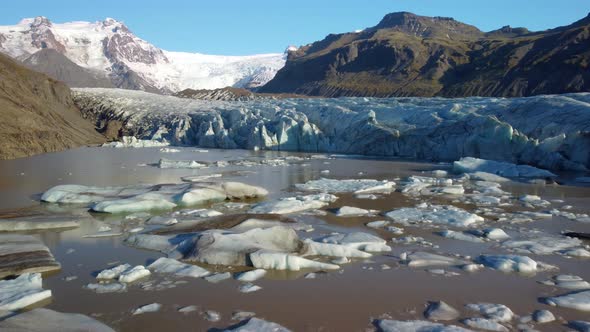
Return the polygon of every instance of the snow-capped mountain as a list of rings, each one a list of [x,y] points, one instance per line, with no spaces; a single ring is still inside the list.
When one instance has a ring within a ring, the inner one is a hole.
[[[163,92],[176,92],[187,88],[196,89],[213,89],[229,86],[249,88],[256,88],[271,80],[279,69],[284,66],[286,56],[280,53],[245,56],[222,56],[191,53],[165,51],[136,36],[121,22],[111,18],[98,22],[72,22],[59,24],[53,23],[43,16],[30,19],[24,19],[14,26],[0,26],[0,51],[24,62],[36,53],[44,49],[53,49],[78,66],[109,78],[115,86],[124,88]]]

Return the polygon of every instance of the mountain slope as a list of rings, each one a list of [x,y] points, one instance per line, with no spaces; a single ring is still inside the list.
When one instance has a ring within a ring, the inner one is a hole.
[[[74,105],[70,94],[70,90],[66,85],[40,73],[35,72],[20,65],[8,57],[0,54],[0,158],[5,159],[21,157],[39,153],[56,151],[87,144],[99,143],[104,141],[104,137],[97,133],[92,125],[82,117],[79,111]]]
[[[378,25],[359,32],[330,35],[323,40],[302,47],[289,53],[287,63],[270,82],[260,89],[261,92],[278,93],[294,93],[327,96],[443,96],[448,97],[471,96],[498,96],[511,97],[553,93],[590,91],[590,16],[571,25],[533,34],[524,28],[505,28],[485,33],[472,26],[448,18],[419,16],[409,13],[393,13],[385,16]]]
[[[45,48],[29,56],[22,61],[25,66],[31,69],[45,74],[55,79],[63,82],[72,87],[96,87],[113,88],[115,86],[107,76],[103,73],[84,68],[77,65],[55,49]]]
[[[0,26],[0,51],[22,61],[43,49],[51,49],[64,56],[75,64],[85,69],[108,77],[112,84],[116,87],[168,93],[179,91],[187,88],[198,89],[211,89],[229,86],[248,88],[256,88],[268,82],[285,63],[285,54],[264,54],[248,56],[219,56],[194,53],[170,52],[160,49],[135,35],[121,22],[108,18],[100,22],[72,22],[60,24],[54,24],[44,17],[37,17],[33,19],[25,19],[13,26]],[[63,66],[63,61],[55,57],[46,57],[46,66]],[[89,82],[87,86],[95,86],[100,84]]]

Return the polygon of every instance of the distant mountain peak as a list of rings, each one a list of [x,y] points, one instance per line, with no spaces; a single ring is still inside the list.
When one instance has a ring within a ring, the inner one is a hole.
[[[52,25],[51,21],[46,17],[42,16],[38,16],[34,18],[30,24],[30,27],[33,28],[37,28],[42,26],[47,27],[51,27]]]
[[[384,29],[395,29],[407,33],[424,37],[443,36],[441,37],[462,36],[476,36],[482,33],[480,30],[473,26],[457,21],[450,17],[444,17],[438,16],[434,17],[422,16],[407,12],[396,12],[385,15],[377,25],[372,28],[373,30]]]

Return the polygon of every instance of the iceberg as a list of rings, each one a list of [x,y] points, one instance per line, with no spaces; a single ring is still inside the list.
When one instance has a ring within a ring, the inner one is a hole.
[[[248,271],[238,274],[235,278],[236,280],[244,282],[252,282],[257,280],[265,276],[267,272],[266,270],[260,269],[257,269]]]
[[[357,194],[380,193],[389,193],[395,190],[395,182],[386,180],[381,181],[370,179],[347,179],[343,180],[322,178],[321,179],[309,181],[304,184],[295,184],[296,188],[305,191],[314,191],[328,193],[348,193],[346,192]]]
[[[430,302],[427,308],[424,313],[424,316],[428,319],[437,321],[440,320],[446,321],[453,320],[457,319],[460,315],[459,311],[449,305],[445,302],[441,301],[434,302]]]
[[[538,272],[538,263],[529,257],[528,256],[508,255],[482,255],[478,257],[478,262],[490,268],[504,272],[515,272],[527,274],[534,273]]]
[[[585,291],[580,291],[562,295],[553,297],[549,297],[545,299],[545,302],[550,305],[555,306],[567,308],[574,309],[582,311],[590,311],[590,290],[583,290]]]
[[[166,273],[173,274],[180,277],[190,277],[197,278],[204,277],[210,275],[210,272],[207,270],[198,266],[184,263],[178,261],[174,259],[162,257],[148,265],[148,269],[152,270],[158,273]]]
[[[282,198],[275,201],[264,202],[256,205],[250,211],[250,213],[261,214],[288,214],[301,212],[310,210],[314,210],[322,208],[337,200],[336,196],[329,194],[316,194],[312,195],[301,196]]]
[[[502,304],[484,303],[476,303],[472,304],[467,304],[465,307],[470,310],[475,311],[479,313],[485,317],[493,321],[500,322],[509,322],[514,318],[514,314],[511,309],[506,306]]]
[[[378,320],[376,323],[380,330],[384,332],[454,332],[471,332],[473,331],[464,328],[453,325],[444,325],[444,324],[418,320],[404,321],[392,320],[384,319],[382,320]]]
[[[48,247],[43,244],[40,240],[35,237],[30,235],[8,234],[0,234],[0,278],[13,275],[19,275],[25,273],[41,273],[59,270],[61,266],[55,259]]]

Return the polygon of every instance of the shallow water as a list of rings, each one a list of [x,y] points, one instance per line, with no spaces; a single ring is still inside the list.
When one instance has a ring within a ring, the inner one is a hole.
[[[555,323],[536,325],[536,329],[549,331],[566,330],[563,323],[575,319],[589,319],[587,312],[551,307],[539,302],[539,297],[567,293],[564,289],[542,285],[537,282],[557,274],[574,274],[590,281],[590,260],[551,255],[529,257],[561,267],[559,271],[545,272],[532,276],[504,273],[487,269],[471,274],[455,268],[445,268],[461,274],[453,277],[438,276],[427,272],[425,268],[411,268],[400,264],[396,256],[405,251],[429,251],[477,256],[482,253],[507,253],[493,242],[477,243],[446,239],[435,234],[439,229],[406,226],[404,235],[421,236],[441,248],[435,249],[414,245],[391,244],[393,252],[343,265],[340,271],[319,274],[315,280],[302,278],[308,271],[292,272],[276,271],[255,282],[262,290],[248,294],[238,293],[239,282],[231,279],[214,284],[201,279],[180,279],[152,274],[150,280],[187,281],[165,290],[145,290],[131,286],[126,293],[97,294],[82,287],[95,280],[93,274],[117,262],[144,265],[162,256],[158,252],[135,249],[123,244],[124,237],[99,238],[82,238],[86,234],[93,233],[105,223],[115,228],[132,223],[120,215],[93,214],[93,220],[76,229],[37,233],[62,265],[62,271],[44,277],[44,288],[53,290],[53,297],[47,307],[59,311],[89,314],[120,331],[204,330],[224,327],[238,323],[230,320],[232,312],[238,310],[255,312],[257,317],[276,322],[295,331],[358,331],[372,328],[372,320],[387,315],[395,319],[421,319],[427,301],[443,300],[461,311],[463,318],[476,316],[462,308],[466,303],[485,302],[506,304],[518,315],[526,315],[537,309],[550,309],[559,319]],[[222,181],[238,181],[264,187],[271,193],[267,199],[294,195],[294,185],[322,177],[335,178],[397,179],[435,169],[450,169],[449,165],[361,158],[314,159],[302,161],[289,161],[289,166],[268,166],[211,168],[194,170],[186,169],[163,169],[153,166],[160,158],[205,161],[272,158],[307,154],[232,150],[213,150],[198,152],[191,148],[182,148],[180,153],[161,153],[158,148],[131,149],[81,148],[68,151],[9,161],[0,161],[0,214],[59,213],[76,213],[80,208],[39,203],[40,193],[57,184],[74,184],[108,186],[144,183],[179,183],[182,176],[223,173]],[[305,215],[298,218],[314,225],[316,231],[299,235],[309,237],[336,232],[362,231],[377,234],[388,240],[393,237],[391,233],[366,227],[365,222],[387,219],[382,216],[342,218],[334,215],[332,209],[345,205],[385,211],[400,207],[411,207],[424,200],[450,204],[452,199],[445,197],[419,197],[415,199],[396,192],[376,200],[358,199],[349,194],[336,194],[340,199],[326,208],[327,215]],[[547,200],[560,199],[565,203],[554,203],[551,208],[570,204],[577,213],[590,213],[590,187],[544,186],[512,182],[501,187],[517,196],[525,193],[538,195]],[[519,225],[492,224],[515,233],[520,227],[541,229],[553,235],[565,230],[589,232],[590,225],[557,217]],[[215,323],[205,320],[198,311],[187,314],[178,313],[176,308],[193,304],[204,310],[217,310],[223,318]],[[132,309],[154,302],[164,304],[160,312],[131,316]],[[64,276],[78,276],[75,281],[63,281]],[[392,269],[382,271],[381,264],[388,264]],[[456,205],[474,210],[473,206]]]

